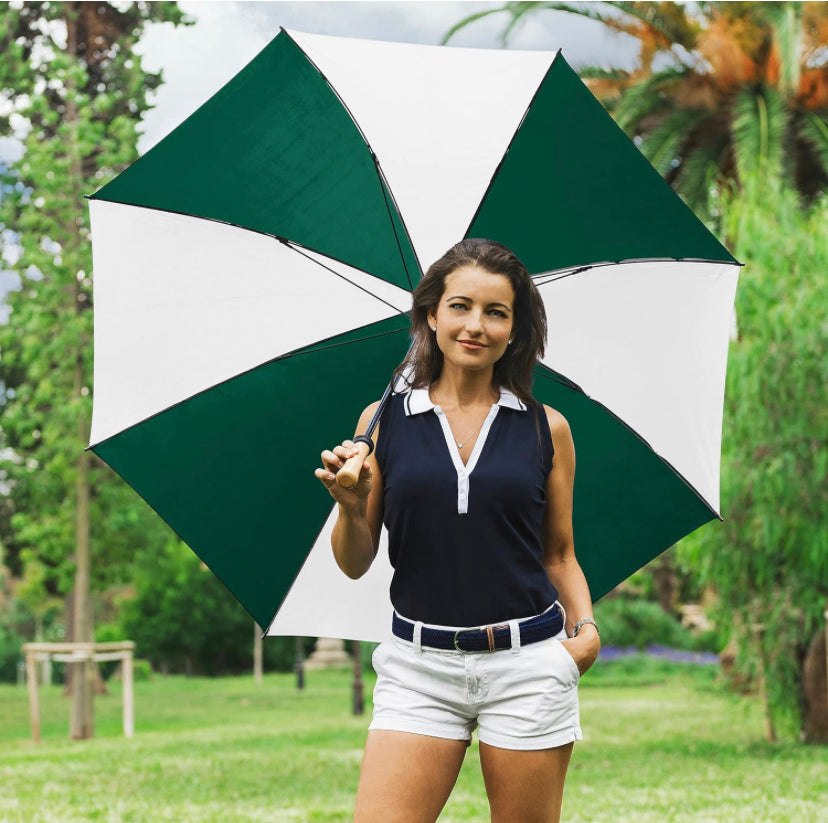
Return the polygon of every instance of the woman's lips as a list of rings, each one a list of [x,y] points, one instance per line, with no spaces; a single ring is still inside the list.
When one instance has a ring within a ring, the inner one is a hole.
[[[476,351],[481,350],[486,347],[482,344],[474,341],[466,340],[458,340],[459,345],[460,345],[465,349],[472,351]]]

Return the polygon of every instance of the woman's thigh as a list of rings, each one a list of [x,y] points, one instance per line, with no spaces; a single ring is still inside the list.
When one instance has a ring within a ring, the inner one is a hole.
[[[368,733],[361,771],[354,818],[355,823],[435,823],[455,783],[467,748],[467,741],[446,739],[397,731],[373,730]]]
[[[480,747],[481,766],[491,810],[491,823],[559,823],[565,777],[574,744],[570,743],[555,748],[533,751],[510,750],[491,746],[481,742]]]

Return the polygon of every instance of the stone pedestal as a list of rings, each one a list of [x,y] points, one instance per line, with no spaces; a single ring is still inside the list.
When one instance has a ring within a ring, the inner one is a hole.
[[[339,639],[323,638],[318,638],[314,650],[304,662],[304,668],[308,670],[350,666],[352,662],[344,647],[344,641]]]

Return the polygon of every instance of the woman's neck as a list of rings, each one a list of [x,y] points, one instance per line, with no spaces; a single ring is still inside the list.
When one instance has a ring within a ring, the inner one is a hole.
[[[455,409],[466,409],[481,406],[490,406],[499,399],[499,391],[493,384],[493,369],[487,369],[476,371],[452,368],[451,364],[445,364],[440,375],[430,388],[430,397],[433,402],[448,411]]]

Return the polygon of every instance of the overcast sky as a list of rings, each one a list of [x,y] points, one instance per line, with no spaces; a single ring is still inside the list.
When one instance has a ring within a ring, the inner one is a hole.
[[[144,57],[144,68],[153,71],[163,68],[165,82],[157,94],[155,108],[145,115],[144,134],[138,146],[143,154],[228,81],[278,33],[280,27],[313,33],[438,45],[450,27],[465,16],[502,5],[498,2],[423,0],[413,2],[388,0],[373,2],[304,2],[179,2],[179,6],[196,21],[194,25],[175,29],[169,24],[149,26],[137,49]],[[577,15],[555,11],[539,11],[530,16],[509,40],[512,48],[555,51],[561,47],[566,60],[576,68],[586,64],[629,66],[637,52],[635,39],[610,32],[600,24]],[[499,48],[498,36],[508,20],[505,14],[492,15],[470,25],[451,41],[458,46]]]

